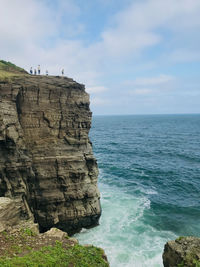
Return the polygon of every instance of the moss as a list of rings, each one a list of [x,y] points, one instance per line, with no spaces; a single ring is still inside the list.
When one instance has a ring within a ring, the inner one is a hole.
[[[76,245],[72,247],[64,248],[60,242],[56,242],[58,243],[54,247],[50,246],[44,247],[38,251],[31,252],[23,257],[0,258],[0,266],[5,267],[19,266],[22,267],[26,266],[27,267],[45,266],[51,267],[55,266],[66,267],[70,266],[77,267],[107,267],[110,265],[102,258],[103,254],[103,250],[92,246],[85,247],[80,245]]]
[[[184,236],[181,236],[177,238],[176,241],[179,241],[185,238]]]

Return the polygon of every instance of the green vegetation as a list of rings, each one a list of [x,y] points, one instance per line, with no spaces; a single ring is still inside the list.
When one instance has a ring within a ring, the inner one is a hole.
[[[185,238],[184,236],[181,236],[177,238],[176,241],[179,241]]]
[[[10,62],[4,61],[5,60],[0,60],[0,68],[1,70],[10,71],[8,70],[12,71],[23,72],[23,73],[27,72],[23,69]]]
[[[195,267],[200,267],[200,261],[196,260],[193,260],[193,263]]]
[[[23,69],[10,62],[4,61],[5,60],[0,60],[0,79],[9,79],[14,76],[20,76],[26,74],[28,73]]]
[[[200,261],[196,260],[193,260],[192,263],[188,263],[183,261],[179,264],[178,265],[177,267],[186,267],[191,266],[196,267],[200,267]]]
[[[191,254],[186,255],[185,259],[179,264],[178,265],[177,267],[186,267],[190,266],[195,267],[200,267],[200,261],[196,259],[195,260],[195,255],[193,253],[189,253]]]
[[[23,229],[23,228],[20,230],[23,237],[30,236],[36,236],[36,232],[35,234],[31,229],[27,228]]]
[[[64,267],[109,267],[109,263],[105,260],[104,251],[101,249],[96,247],[90,246],[82,246],[73,241],[73,239],[67,238],[63,238],[62,241],[57,241],[56,237],[43,234],[39,234],[34,231],[29,225],[24,224],[15,229],[11,232],[5,231],[0,233],[0,267],[57,267],[55,266]]]
[[[71,247],[65,248],[63,247],[61,242],[57,242],[55,246],[47,246],[42,248],[38,251],[33,251],[26,255],[21,257],[15,256],[17,257],[7,258],[6,257],[0,258],[0,266],[5,267],[18,267],[16,266],[25,267],[36,267],[41,266],[51,267],[55,266],[66,267],[108,267],[108,263],[102,258],[103,253],[102,249],[91,246],[85,247],[80,245],[76,245]]]

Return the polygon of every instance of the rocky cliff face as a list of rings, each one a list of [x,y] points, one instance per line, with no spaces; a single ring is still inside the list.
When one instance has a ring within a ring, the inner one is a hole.
[[[88,133],[91,125],[91,113],[89,107],[89,96],[85,91],[84,86],[75,82],[71,79],[59,77],[31,76],[26,74],[20,76],[12,77],[7,80],[0,80],[0,197],[9,197],[15,200],[16,207],[20,209],[21,217],[28,218],[34,215],[35,221],[39,223],[41,232],[47,230],[54,226],[66,231],[71,234],[78,231],[83,227],[90,227],[97,224],[101,213],[99,198],[99,192],[97,188],[97,181],[98,171],[97,164],[92,152],[92,147],[88,137]]]
[[[200,238],[194,237],[180,237],[174,241],[170,241],[165,244],[165,246],[163,256],[163,261],[164,267],[178,267],[176,266],[183,267],[196,267],[200,266]]]

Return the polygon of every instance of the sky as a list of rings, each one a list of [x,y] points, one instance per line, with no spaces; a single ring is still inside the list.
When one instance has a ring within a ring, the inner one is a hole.
[[[85,84],[86,90],[90,95],[91,107],[94,115],[141,114],[164,114],[187,113],[200,113],[200,0],[54,0],[0,0],[0,59],[10,61],[22,67],[29,71],[30,67],[36,68],[39,63],[43,74],[48,70],[50,75],[59,75],[64,67],[65,75],[72,78],[78,82]]]

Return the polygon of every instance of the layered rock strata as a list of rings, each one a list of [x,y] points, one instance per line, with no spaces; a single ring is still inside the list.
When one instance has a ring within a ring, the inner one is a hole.
[[[96,161],[93,155],[91,142],[88,137],[91,124],[91,112],[89,108],[89,97],[83,86],[68,78],[24,75],[5,81],[0,81],[0,197],[8,197],[14,199],[20,208],[21,217],[26,218],[30,218],[33,214],[35,221],[39,224],[41,232],[47,230],[54,226],[70,233],[78,232],[82,227],[90,227],[97,224],[101,213],[97,183],[98,170]]]

